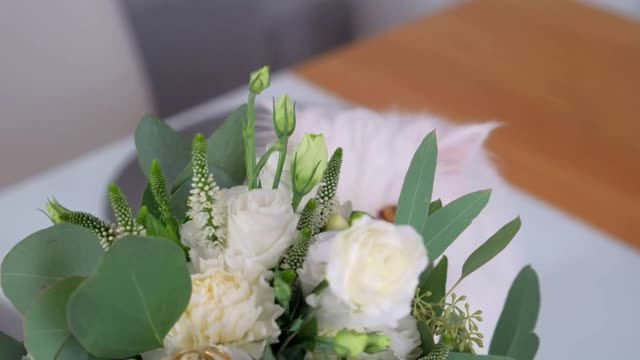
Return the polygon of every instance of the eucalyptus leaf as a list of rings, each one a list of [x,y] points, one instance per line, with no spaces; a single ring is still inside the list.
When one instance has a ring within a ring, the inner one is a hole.
[[[56,360],[93,360],[98,358],[94,357],[87,352],[78,342],[72,335],[67,340],[63,345],[57,355]],[[34,356],[34,360],[39,358]]]
[[[25,346],[30,354],[36,359],[76,359],[69,357],[62,357],[58,356],[65,345],[73,337],[68,328],[66,316],[66,308],[68,299],[71,294],[85,278],[80,277],[70,277],[59,281],[50,286],[45,292],[35,300],[26,315],[24,321]],[[86,352],[84,354],[86,358]]]
[[[463,266],[460,281],[487,263],[508,246],[508,245],[518,232],[521,226],[521,221],[519,217],[508,223],[501,228],[492,236],[468,257]]]
[[[176,191],[170,196],[170,210],[172,215],[176,218],[182,220],[186,217],[186,213],[188,209],[188,198],[190,194],[191,188],[191,182],[186,182],[176,189]]]
[[[135,143],[137,151],[139,165],[142,171],[148,179],[152,161],[157,158],[167,183],[171,184],[185,167],[190,160],[191,154],[191,141],[172,129],[163,121],[151,116],[145,116],[139,123],[135,132]]]
[[[117,240],[106,254],[94,274],[87,278],[71,297],[68,304],[68,321],[71,331],[85,349],[97,356],[109,358],[123,358],[161,347],[165,336],[179,318],[188,304],[191,293],[191,280],[182,249],[166,239],[133,236],[129,235]]]
[[[465,195],[451,202],[427,218],[424,228],[423,235],[429,258],[433,260],[437,258],[444,253],[448,246],[467,228],[488,202],[492,190],[482,190]]]
[[[7,359],[13,359],[20,360],[27,352],[23,344],[17,340],[8,335],[3,332],[0,332],[0,353]]]
[[[261,358],[261,360],[276,360],[276,356],[273,353],[270,346],[266,346]]]
[[[434,349],[435,345],[434,339],[428,325],[423,322],[419,321],[417,323],[417,328],[420,336],[421,342],[420,347],[422,351],[422,355],[424,356],[430,353]]]
[[[537,274],[530,266],[525,266],[517,276],[510,289],[503,309],[495,330],[488,353],[495,355],[510,356],[518,360],[532,360],[540,343],[534,331],[540,308],[540,292]]]
[[[64,223],[47,228],[30,235],[14,246],[3,260],[1,268],[1,278],[2,288],[6,296],[20,313],[25,314],[38,294],[56,281],[73,276],[89,276],[94,270],[99,259],[105,254],[94,233],[74,225]]]
[[[444,255],[435,268],[425,276],[421,275],[419,286],[421,294],[428,291],[432,294],[429,298],[433,302],[437,302],[445,296],[446,290],[448,259]]]
[[[244,141],[242,133],[242,126],[243,120],[246,116],[246,105],[242,105],[228,116],[222,126],[217,129],[207,140],[207,153],[209,169],[213,175],[216,182],[221,188],[230,188],[243,183],[246,177],[246,168],[244,164]],[[193,169],[189,160],[186,165],[179,173],[173,182],[171,189],[172,194],[178,193],[179,189],[186,185],[190,188]]]
[[[395,224],[408,224],[412,226],[420,233],[425,225],[431,200],[435,172],[437,159],[437,142],[435,132],[431,132],[425,137],[415,153],[405,176],[395,215]]]
[[[441,199],[437,199],[437,200],[432,201],[429,207],[428,215],[430,216],[437,211],[441,209],[443,205]]]
[[[247,115],[247,105],[242,105],[228,116],[223,125],[212,134],[207,140],[207,150],[209,166],[218,185],[224,188],[229,188],[243,183],[246,177],[246,170],[244,162],[245,153],[244,140],[242,132],[243,122]]]
[[[518,359],[510,357],[491,355],[475,355],[467,353],[460,353],[450,352],[448,355],[447,360],[518,360]]]

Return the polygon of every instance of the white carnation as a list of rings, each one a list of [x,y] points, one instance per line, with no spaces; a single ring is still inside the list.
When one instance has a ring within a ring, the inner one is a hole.
[[[192,295],[187,309],[166,337],[164,343],[166,354],[171,356],[185,351],[215,346],[226,346],[244,351],[256,359],[260,356],[266,344],[277,338],[280,332],[275,320],[284,312],[282,308],[275,304],[274,290],[270,287],[265,276],[265,270],[259,265],[248,261],[241,255],[230,251],[216,259],[197,259],[198,267],[201,272],[192,275]]]

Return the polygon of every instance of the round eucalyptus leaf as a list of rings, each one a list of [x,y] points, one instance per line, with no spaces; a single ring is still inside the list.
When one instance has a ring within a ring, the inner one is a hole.
[[[13,247],[3,260],[0,272],[2,288],[7,297],[18,311],[24,315],[38,294],[55,282],[71,276],[79,276],[86,277],[92,273],[104,252],[96,236],[88,230],[69,224],[59,224],[42,230],[30,235]]]
[[[161,347],[165,336],[183,313],[190,299],[191,291],[191,281],[183,250],[169,240],[149,237],[127,236],[118,240],[105,255],[94,274],[84,281],[71,297],[68,303],[68,321],[70,329],[82,346],[95,356],[107,358],[123,358]]]
[[[50,286],[42,295],[35,300],[26,315],[24,321],[25,346],[34,359],[44,359],[69,360],[89,357],[85,350],[78,346],[74,346],[75,341],[67,326],[66,306],[70,295],[85,278],[79,277],[71,277],[59,281]]]

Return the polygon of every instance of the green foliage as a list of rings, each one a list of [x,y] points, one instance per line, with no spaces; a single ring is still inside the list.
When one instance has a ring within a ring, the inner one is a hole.
[[[301,213],[297,226],[297,230],[301,230],[305,228],[310,228],[312,234],[316,233],[320,230],[317,228],[318,222],[317,218],[318,216],[317,207],[317,203],[316,199],[310,199],[305,205]]]
[[[428,255],[431,260],[436,259],[443,254],[447,247],[470,225],[472,221],[486,205],[489,199],[491,190],[484,190],[465,195],[451,202],[427,218],[422,232]]]
[[[439,344],[434,347],[434,349],[426,356],[421,357],[419,360],[446,360],[448,356],[449,352],[449,346],[446,344]]]
[[[12,359],[20,360],[23,356],[27,354],[26,350],[23,344],[6,334],[0,331],[0,353],[7,359]]]
[[[185,167],[189,161],[191,150],[191,145],[189,140],[171,128],[163,121],[151,116],[145,116],[139,123],[135,132],[135,143],[137,151],[139,166],[147,178],[150,178],[150,171],[152,167],[152,163],[155,159],[159,164],[167,181],[172,182]]]
[[[422,321],[417,321],[417,328],[420,336],[421,342],[420,347],[423,355],[428,354],[434,349],[435,345],[434,339],[430,329],[426,323]]]
[[[537,274],[530,266],[526,266],[518,274],[510,289],[490,345],[489,354],[496,355],[509,356],[516,360],[530,360],[534,358],[539,345],[539,340],[534,331],[540,308],[540,292]]]
[[[54,224],[67,223],[79,226],[91,231],[96,235],[101,245],[104,249],[108,249],[116,238],[116,230],[113,225],[100,219],[89,213],[77,211],[73,211],[66,208],[54,199],[50,199],[46,204],[47,214]]]
[[[443,205],[441,199],[437,199],[437,200],[432,201],[429,207],[428,214],[430,216],[437,211],[441,209]]]
[[[129,234],[139,235],[144,233],[143,223],[139,223],[133,216],[133,213],[125,196],[119,187],[113,183],[108,186],[108,197],[116,219],[118,225],[117,232],[118,236]]]
[[[311,234],[311,230],[309,228],[305,228],[298,231],[297,236],[293,244],[287,250],[281,259],[280,266],[281,269],[291,269],[295,271],[300,268],[301,268],[306,257],[307,252],[312,242],[313,238]]]
[[[320,182],[320,186],[316,195],[316,199],[318,207],[317,224],[318,231],[325,226],[330,217],[334,214],[337,203],[336,198],[339,182],[343,156],[343,152],[342,148],[337,148],[334,152],[329,160],[325,171]]]
[[[425,271],[420,277],[420,281],[418,286],[417,297],[425,300],[429,302],[436,303],[440,301],[445,297],[447,277],[448,261],[447,257],[443,256],[438,265],[429,272]],[[436,312],[439,316],[440,309],[436,309]]]
[[[119,240],[104,256],[96,271],[83,282],[70,298],[68,304],[68,322],[70,330],[86,350],[95,355],[107,358],[122,358],[146,351],[161,347],[165,336],[181,315],[189,302],[191,291],[191,282],[189,272],[181,249],[169,241],[157,238],[139,237],[128,235]]]
[[[245,149],[243,144],[242,127],[243,120],[247,115],[247,105],[242,105],[228,116],[222,126],[215,131],[207,140],[207,148],[209,169],[213,174],[216,182],[220,187],[229,188],[243,183],[246,177],[246,172],[243,161],[245,154]]]
[[[471,312],[469,304],[465,302],[467,296],[462,296],[458,297],[455,293],[451,295],[451,301],[447,302],[445,298],[437,302],[431,302],[426,299],[428,293],[423,296],[415,297],[413,304],[413,314],[416,319],[429,327],[429,333],[440,337],[441,342],[451,346],[454,351],[475,353],[474,344],[480,347],[484,346],[483,340],[484,336],[478,332],[477,322],[482,321],[481,311]]]
[[[170,207],[169,198],[167,194],[165,179],[160,168],[159,162],[154,160],[152,163],[149,178],[149,187],[154,200],[160,213],[160,218],[166,226],[167,232],[167,238],[179,244],[177,233],[177,222],[171,212]]]
[[[430,205],[437,159],[437,153],[436,136],[435,132],[430,132],[423,140],[414,155],[404,181],[395,215],[395,224],[408,224],[412,226],[419,232],[423,231],[428,214]]]
[[[293,292],[296,285],[297,274],[293,269],[287,269],[289,270],[276,271],[274,278],[274,290],[276,299],[279,305],[283,307],[286,313],[289,313],[289,307]]]
[[[72,276],[89,276],[94,270],[98,261],[104,254],[103,250],[95,239],[95,235],[87,230],[71,224],[59,224],[34,233],[21,241],[10,250],[3,260],[0,273],[3,292],[18,311],[24,315],[30,307],[37,295],[57,281]]]
[[[519,230],[521,226],[521,221],[519,217],[505,225],[500,229],[468,257],[463,266],[462,273],[460,281],[487,263],[502,251],[508,245]]]
[[[79,277],[69,277],[55,283],[36,299],[25,316],[24,322],[25,344],[30,354],[35,359],[67,359],[71,360],[78,359],[60,354],[63,348],[67,348],[64,353],[72,352],[77,353],[71,349],[76,346],[73,337],[68,328],[66,314],[67,299],[85,278]]]

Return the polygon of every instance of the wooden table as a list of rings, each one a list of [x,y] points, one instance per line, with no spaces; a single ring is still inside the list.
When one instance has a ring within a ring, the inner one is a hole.
[[[407,109],[428,110],[459,121],[476,121],[482,119],[498,119],[506,124],[491,137],[489,146],[496,155],[500,169],[512,183],[556,205],[635,246],[640,246],[640,24],[579,4],[562,0],[476,0],[399,27],[391,31],[331,52],[297,68],[298,74],[350,101],[381,110],[396,106]]]

